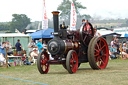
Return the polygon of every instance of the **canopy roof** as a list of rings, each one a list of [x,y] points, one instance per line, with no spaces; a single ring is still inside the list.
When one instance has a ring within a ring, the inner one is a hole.
[[[103,36],[108,36],[119,35],[120,37],[121,34],[113,32],[114,31],[106,30],[101,31],[103,30],[98,30],[99,33]]]
[[[46,38],[53,38],[53,34],[52,36],[51,32],[54,32],[54,29],[49,28],[47,29],[43,29],[33,33],[29,34],[32,38],[33,39]]]
[[[128,37],[128,33],[123,33],[122,32],[121,37]]]

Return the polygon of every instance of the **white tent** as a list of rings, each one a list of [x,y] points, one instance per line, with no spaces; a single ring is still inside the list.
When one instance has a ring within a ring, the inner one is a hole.
[[[11,43],[14,48],[15,46],[15,45],[18,39],[19,39],[23,49],[27,51],[28,51],[28,44],[30,41],[31,37],[28,35],[21,33],[0,33],[0,43],[7,40]]]
[[[2,33],[1,32],[0,37],[28,37],[30,36],[22,33]]]

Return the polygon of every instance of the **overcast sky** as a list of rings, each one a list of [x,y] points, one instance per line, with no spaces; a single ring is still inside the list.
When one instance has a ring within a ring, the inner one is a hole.
[[[88,8],[84,10],[81,10],[81,13],[86,14],[88,14],[92,16],[92,17],[101,16],[101,20],[102,19],[106,18],[104,19],[114,18],[112,19],[121,18],[128,18],[128,0],[77,0],[82,3],[82,5],[86,6]],[[31,21],[41,21],[42,19],[42,6],[43,6],[42,4],[43,0],[0,0],[0,22],[11,21],[12,17],[12,14],[16,13],[17,14],[26,14],[30,19],[31,17]],[[47,14],[48,18],[52,18],[52,16],[51,12],[57,9],[58,5],[63,1],[61,0],[46,0],[46,4]]]

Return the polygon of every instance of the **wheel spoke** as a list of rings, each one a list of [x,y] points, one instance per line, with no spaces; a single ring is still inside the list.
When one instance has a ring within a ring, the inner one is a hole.
[[[96,56],[95,57],[99,55],[99,53],[98,53],[94,55]]]
[[[101,47],[101,41],[100,39],[99,43],[100,49]]]
[[[99,50],[95,49],[96,52],[99,52]]]
[[[105,64],[102,58],[101,57],[101,61],[104,65]]]
[[[96,56],[98,57],[95,57],[97,63],[100,59],[100,56]]]
[[[105,47],[107,46],[105,45],[104,45],[99,49],[101,50]]]

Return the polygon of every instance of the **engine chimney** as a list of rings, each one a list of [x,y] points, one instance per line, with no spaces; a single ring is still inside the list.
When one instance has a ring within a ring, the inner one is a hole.
[[[59,20],[58,16],[60,12],[58,11],[54,11],[52,12],[53,16],[53,20],[54,28],[54,32],[58,32],[59,28]]]

